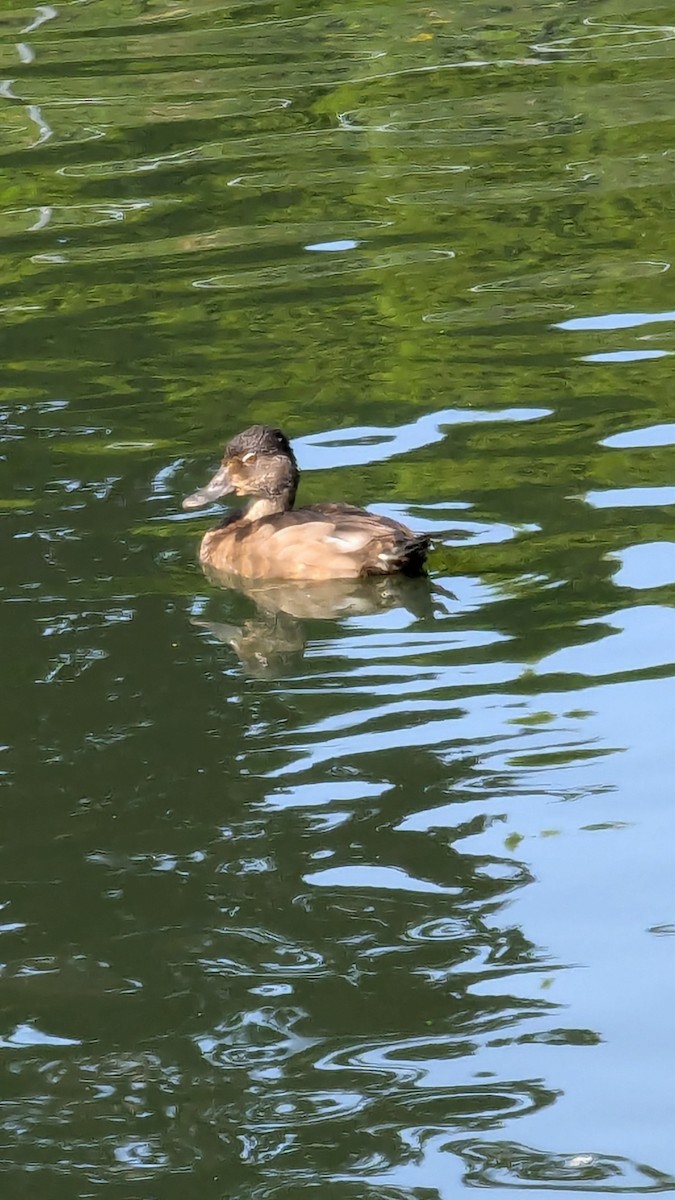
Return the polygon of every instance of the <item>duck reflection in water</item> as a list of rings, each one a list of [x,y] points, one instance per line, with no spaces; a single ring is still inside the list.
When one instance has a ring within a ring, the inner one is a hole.
[[[198,555],[208,578],[223,588],[236,589],[253,599],[259,614],[241,627],[196,621],[233,647],[244,661],[264,668],[275,659],[301,654],[305,644],[304,620],[354,617],[400,606],[417,615],[431,612],[430,586],[425,573],[425,562],[431,539],[427,534],[416,534],[398,521],[343,503],[325,503],[293,509],[300,475],[292,449],[282,430],[257,424],[232,439],[226,448],[222,463],[212,480],[182,501],[185,509],[199,508],[229,493],[250,497],[248,505],[233,512],[203,537]]]
[[[308,637],[308,623],[315,620],[338,622],[348,618],[361,617],[399,608],[418,618],[433,616],[434,609],[430,581],[425,577],[411,578],[400,575],[356,580],[336,580],[320,582],[253,581],[205,566],[205,576],[219,587],[237,591],[250,598],[256,605],[256,614],[239,625],[216,622],[194,617],[191,623],[207,630],[220,641],[229,644],[249,670],[257,674],[275,673],[292,667],[304,654]]]

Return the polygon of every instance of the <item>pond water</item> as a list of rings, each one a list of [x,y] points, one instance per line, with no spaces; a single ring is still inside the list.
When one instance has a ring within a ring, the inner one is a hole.
[[[259,1200],[451,1200],[469,1188],[564,1195],[675,1191],[672,1087],[675,593],[674,221],[675,30],[672,6],[609,2],[377,4],[198,0],[3,0],[0,24],[3,610],[5,680],[0,871],[0,1153],[6,1196],[166,1198],[191,1195]],[[196,565],[197,542],[217,513],[183,513],[180,502],[215,466],[225,440],[253,421],[281,424],[298,450],[304,500],[350,499],[435,534],[429,585],[317,597],[301,587],[266,595],[217,587]]]

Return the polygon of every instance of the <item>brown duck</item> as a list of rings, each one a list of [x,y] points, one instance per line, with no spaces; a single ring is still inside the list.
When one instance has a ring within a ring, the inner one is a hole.
[[[291,446],[281,430],[257,424],[234,437],[227,445],[221,466],[210,481],[183,501],[186,510],[203,506],[228,493],[251,497],[247,506],[232,513],[220,524],[206,533],[200,545],[200,562],[210,567],[249,579],[324,580],[395,574],[422,575],[431,537],[417,534],[395,520],[347,504],[329,503],[293,509],[300,474]]]

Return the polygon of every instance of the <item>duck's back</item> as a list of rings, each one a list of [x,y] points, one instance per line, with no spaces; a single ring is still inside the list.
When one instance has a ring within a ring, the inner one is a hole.
[[[428,536],[415,534],[397,521],[345,504],[319,504],[268,516],[250,522],[240,514],[235,514],[223,525],[206,533],[199,555],[203,562],[251,578],[270,578],[308,580],[320,580],[400,573],[422,574],[429,543]]]

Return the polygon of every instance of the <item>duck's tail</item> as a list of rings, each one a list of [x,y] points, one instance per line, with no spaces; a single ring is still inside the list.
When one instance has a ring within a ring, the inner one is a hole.
[[[407,539],[398,541],[393,545],[381,550],[377,558],[379,571],[383,574],[400,573],[410,576],[418,576],[425,573],[425,563],[431,542],[430,535],[415,535]]]

